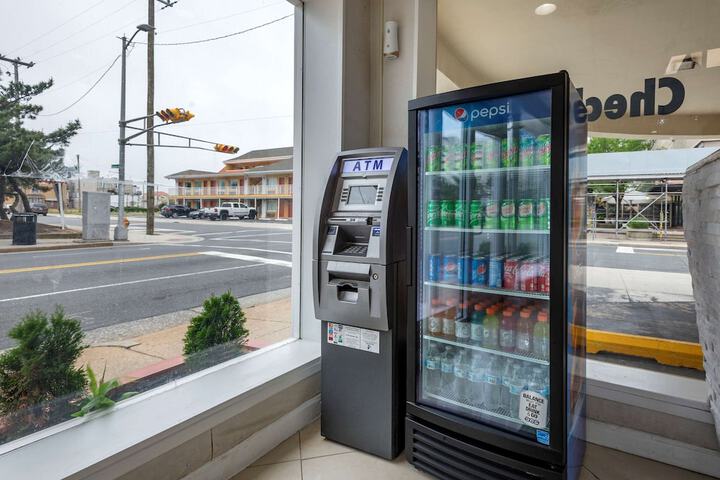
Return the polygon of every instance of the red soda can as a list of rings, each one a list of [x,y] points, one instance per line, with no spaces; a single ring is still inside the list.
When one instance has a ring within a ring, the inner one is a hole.
[[[524,291],[531,292],[537,291],[536,281],[537,273],[537,268],[538,262],[536,258],[531,258],[522,263],[520,268],[521,270],[520,278],[521,282],[520,286],[520,290]]]
[[[518,269],[520,262],[519,257],[511,257],[505,260],[503,279],[503,288],[507,290],[517,290],[518,282]]]

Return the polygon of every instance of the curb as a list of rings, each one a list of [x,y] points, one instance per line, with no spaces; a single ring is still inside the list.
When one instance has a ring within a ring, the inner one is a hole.
[[[89,243],[75,243],[52,245],[33,245],[14,247],[4,247],[0,248],[0,253],[19,253],[35,251],[47,251],[56,250],[75,249],[86,248],[109,247],[114,246],[114,242],[91,242]]]
[[[692,368],[704,372],[703,359],[703,354],[700,344],[689,342],[628,334],[587,329],[586,333],[587,345],[587,353],[607,352],[645,358],[652,359],[663,365]]]

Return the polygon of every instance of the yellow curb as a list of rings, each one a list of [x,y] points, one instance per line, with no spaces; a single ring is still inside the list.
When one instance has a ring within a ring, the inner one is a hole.
[[[658,363],[671,366],[686,367],[704,371],[702,350],[700,344],[688,342],[636,335],[587,329],[586,334],[587,353],[607,352],[646,358],[655,359]]]
[[[75,263],[68,264],[52,265],[28,267],[0,270],[0,274],[31,272],[59,269],[77,268],[82,267],[103,265],[129,263],[166,259],[194,256],[202,255],[196,251],[189,253],[183,253],[162,255],[131,258],[125,258],[117,259]]]

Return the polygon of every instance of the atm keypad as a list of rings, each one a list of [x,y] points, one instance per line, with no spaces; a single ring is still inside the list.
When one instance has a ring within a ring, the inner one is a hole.
[[[367,245],[351,245],[339,252],[340,254],[347,255],[366,256],[367,252]]]

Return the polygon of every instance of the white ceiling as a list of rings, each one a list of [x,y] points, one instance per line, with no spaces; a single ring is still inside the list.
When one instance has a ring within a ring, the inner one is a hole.
[[[576,87],[584,87],[584,97],[597,96],[603,100],[612,93],[621,93],[629,99],[631,93],[643,88],[645,78],[666,76],[665,71],[672,56],[702,51],[703,64],[706,50],[720,48],[720,0],[556,0],[557,11],[549,16],[536,16],[534,10],[542,0],[438,0],[438,41],[439,69],[451,62],[443,62],[442,54],[449,51],[466,71],[442,72],[462,87],[467,86],[470,77],[475,85],[567,69]],[[659,135],[720,135],[720,67],[708,68],[703,65],[698,68],[674,74],[685,85],[686,95],[682,108],[658,125],[659,117],[628,117],[613,121],[603,118],[590,124],[590,130],[647,135],[654,131]],[[665,88],[657,92],[657,103],[665,103],[670,96]]]

